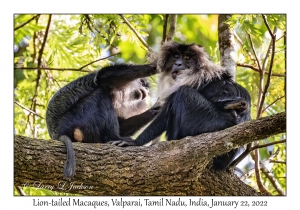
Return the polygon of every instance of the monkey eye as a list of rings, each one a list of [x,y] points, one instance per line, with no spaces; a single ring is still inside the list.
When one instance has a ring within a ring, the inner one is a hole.
[[[147,87],[145,88],[149,87],[149,86],[148,82],[144,79],[140,79],[142,86]]]
[[[184,57],[185,60],[189,60],[190,58],[190,56],[186,55]]]

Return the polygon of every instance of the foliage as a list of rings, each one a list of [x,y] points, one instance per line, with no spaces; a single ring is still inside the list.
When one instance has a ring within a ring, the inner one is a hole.
[[[19,14],[14,17],[14,62],[15,66],[14,75],[14,98],[15,102],[14,111],[14,128],[16,134],[37,138],[45,139],[49,138],[45,121],[45,116],[47,104],[50,99],[57,90],[71,81],[79,77],[113,62],[122,62],[145,63],[147,50],[130,27],[126,24],[120,15],[113,14],[81,15],[53,15]],[[237,82],[243,86],[250,92],[252,99],[252,119],[257,118],[257,103],[260,93],[260,83],[261,77],[257,71],[259,62],[264,70],[269,71],[271,61],[268,51],[271,40],[267,27],[261,15],[233,15],[227,22],[235,32],[238,50],[238,66],[236,73]],[[285,62],[286,54],[285,50],[286,16],[269,14],[265,17],[272,31],[277,26],[275,55],[272,70],[272,75],[263,106],[264,110],[261,116],[268,116],[285,110],[285,77],[286,69]],[[174,41],[190,43],[192,42],[203,45],[213,61],[219,63],[220,57],[218,51],[218,15],[195,15],[179,14],[177,20]],[[165,15],[156,14],[152,15],[146,14],[132,15],[128,14],[124,16],[130,24],[134,28],[153,50],[158,51],[162,38]],[[279,153],[275,160],[286,161],[286,151],[285,144],[276,144],[260,150],[261,159],[268,159],[270,151],[273,152],[279,149]],[[285,191],[286,185],[285,181],[286,171],[285,164],[275,164],[270,169]],[[261,140],[261,144],[286,139],[285,135],[278,135],[268,139]],[[153,95],[155,103],[156,75],[150,79]],[[276,192],[266,177],[262,177],[268,190],[274,194]],[[50,26],[44,48],[43,48],[48,22]],[[265,86],[269,74],[263,74]],[[39,192],[30,191],[30,194],[40,195]],[[255,185],[254,178],[250,177],[249,181]],[[254,68],[244,67],[240,64],[247,64]],[[254,167],[251,161],[246,167]],[[40,54],[42,59],[38,67]],[[108,56],[112,56],[107,59],[100,59]]]

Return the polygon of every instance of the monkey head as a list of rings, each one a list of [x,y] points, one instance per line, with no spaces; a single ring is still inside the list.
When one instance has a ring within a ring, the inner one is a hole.
[[[209,83],[211,81],[215,78],[219,78],[227,71],[222,67],[217,65],[210,61],[209,57],[202,46],[194,44],[181,44],[171,41],[170,42],[166,42],[162,45],[158,55],[152,56],[156,59],[151,63],[157,63],[157,68],[160,72],[158,86],[158,96],[161,102],[164,102],[167,97],[174,92],[181,86],[184,85],[200,87],[205,83]]]
[[[210,61],[209,57],[202,46],[194,44],[181,44],[174,42],[170,41],[163,44],[160,50],[157,60],[157,67],[160,72],[164,72],[168,75],[174,80],[180,80],[179,85],[185,85],[202,84],[204,81],[207,82],[216,77],[220,77],[220,76],[225,70],[220,66],[216,65]]]
[[[144,112],[148,109],[147,104],[148,99],[150,98],[149,93],[149,85],[146,79],[147,78],[139,78],[128,83],[124,86],[123,87],[115,88],[112,90],[112,98],[114,107],[118,116],[123,118],[126,119],[135,115],[136,115],[140,114]]]

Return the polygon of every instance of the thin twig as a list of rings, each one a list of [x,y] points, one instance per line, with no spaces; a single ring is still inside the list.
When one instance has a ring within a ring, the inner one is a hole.
[[[279,149],[277,150],[266,159],[267,160],[262,161],[263,164],[266,165],[270,163],[271,161],[271,159],[275,158],[279,153]],[[244,174],[244,175],[239,178],[243,181],[247,178],[252,174],[254,173],[254,168],[251,169],[247,171],[249,172],[245,173]]]
[[[16,186],[17,191],[18,191],[21,196],[26,196],[26,194],[22,189],[20,186]]]
[[[42,57],[46,43],[50,27],[52,15],[50,13],[49,17],[45,33],[41,48],[40,47],[38,58],[38,66],[39,68],[42,67]],[[38,70],[37,75],[35,88],[35,92],[33,98],[32,97],[32,102],[31,109],[35,112],[36,112],[37,98],[40,84],[42,77],[42,75],[41,70]],[[32,133],[33,131],[33,136],[35,136],[35,127],[33,127]],[[35,123],[35,115],[33,115],[33,126]]]
[[[166,41],[167,33],[167,28],[168,22],[169,14],[166,14],[165,17],[163,28],[163,34],[161,44],[162,44]]]
[[[283,143],[287,142],[286,141],[286,139],[282,140],[281,140],[273,142],[260,145],[257,145],[251,148],[251,152],[252,151],[256,149],[262,148],[273,145]]]
[[[269,87],[272,73],[273,63],[274,63],[275,51],[276,35],[277,28],[275,26],[274,31],[274,33],[275,35],[272,34],[271,36],[272,38],[272,51],[270,64],[268,73],[269,72],[265,86],[263,90],[261,100],[259,105],[258,108],[257,116],[259,117],[261,116],[263,104]]]
[[[266,26],[272,39],[275,39],[276,40],[275,36],[277,35],[273,34],[271,29],[267,21],[266,15],[262,14],[263,19]]]
[[[16,70],[50,70],[65,71],[71,71],[86,72],[91,72],[91,70],[87,70],[74,68],[57,68],[41,67],[42,68],[36,67],[21,67],[19,68],[13,68]]]
[[[233,34],[236,39],[242,48],[243,45],[244,47],[244,44],[240,37],[239,37],[235,31],[233,31]],[[255,62],[256,62],[255,57],[254,59],[250,51],[247,50],[249,49],[244,48],[246,49],[244,49],[252,61],[253,60]]]
[[[281,99],[285,97],[285,96],[285,95],[278,98],[266,107],[262,110],[262,113],[264,113],[268,108]]]
[[[108,56],[103,58],[98,59],[87,64],[79,68],[79,70],[81,70],[85,67],[90,65],[96,62],[107,59],[114,56],[121,54],[121,52],[118,52],[118,53],[111,55]]]
[[[260,163],[261,166],[261,170],[267,178],[271,183],[275,189],[279,194],[280,195],[284,196],[285,194],[285,193],[282,189],[282,188],[275,177],[274,176],[266,167],[263,163]]]
[[[248,34],[252,50],[254,54],[256,61],[258,65],[260,76],[259,90],[258,97],[257,106],[258,108],[260,104],[262,99],[263,86],[264,82],[263,71],[261,67],[260,62],[258,59],[254,46],[252,39],[250,34]],[[260,115],[260,113],[259,115],[257,111],[257,115],[256,118],[258,119]]]
[[[287,35],[283,34],[281,37],[276,40],[276,42],[280,40],[280,39],[285,37]]]
[[[286,162],[285,161],[271,160],[270,159],[270,163],[277,163],[282,164],[286,164]]]
[[[253,143],[250,143],[246,145],[246,147],[245,151],[234,160],[230,165],[230,167],[235,167],[251,152],[252,144]]]
[[[45,33],[43,43],[42,41],[42,45],[39,51],[38,62],[38,67],[41,67],[41,62],[43,53],[45,46],[49,31],[50,27],[50,25],[52,16],[50,13],[49,17]]]
[[[39,117],[43,119],[46,119],[35,112],[28,108],[27,108],[23,105],[18,102],[14,101],[15,104],[19,106],[23,109]]]
[[[254,150],[254,155],[251,157],[254,159],[255,165],[254,165],[256,181],[258,187],[260,191],[261,192],[266,194],[270,194],[264,186],[262,180],[260,172],[260,159],[259,152],[258,150]],[[258,144],[258,142],[256,142],[255,141],[254,146],[257,146]]]
[[[250,68],[251,69],[257,72],[260,72],[259,68],[256,67],[252,65],[248,64],[241,63],[237,63],[236,65],[242,67]]]
[[[252,39],[250,34],[248,34],[248,35],[250,42],[251,47],[255,57],[258,67],[259,70],[261,71],[262,68],[261,67],[260,62],[257,56],[254,46]]]
[[[120,52],[103,58],[98,59],[82,66],[83,67],[77,68],[57,68],[41,67],[18,67],[18,68],[16,67],[13,69],[18,70],[50,70],[67,71],[65,70],[71,71],[88,72],[93,72],[90,70],[84,70],[83,68],[87,66],[92,64],[101,60],[107,59],[114,56],[121,54]]]
[[[121,14],[119,15],[128,26],[133,32],[141,42],[147,49],[148,51],[152,51],[151,47],[149,46],[148,45],[145,41],[140,35],[133,27],[129,22],[124,16],[124,15]]]
[[[272,48],[272,39],[270,43],[264,59],[263,62],[262,69],[263,73],[264,73],[267,67],[269,55],[271,54]]]
[[[241,63],[237,63],[236,65],[242,67],[249,68],[257,72],[260,72],[260,70],[256,67],[252,65],[248,64]],[[282,77],[286,77],[286,75],[284,74],[276,74],[272,73],[272,76]],[[264,74],[268,74],[268,72],[264,72]]]
[[[34,16],[30,19],[24,23],[19,26],[15,28],[14,27],[14,31],[15,31],[23,27],[29,23],[33,20],[39,17],[41,15],[39,14],[38,14]]]
[[[81,27],[82,29],[82,24],[83,26],[84,22],[86,22],[88,29],[92,32],[93,32],[93,28],[97,31],[100,36],[107,42],[109,46],[111,46],[116,49],[118,49],[117,47],[110,43],[110,41],[102,34],[101,33],[95,26],[93,23],[94,22],[90,19],[89,15],[85,15],[84,14],[85,18],[81,23],[80,29]]]
[[[174,15],[170,15],[170,25],[167,37],[167,41],[173,40],[175,33],[176,30],[177,16],[176,14],[172,14]]]

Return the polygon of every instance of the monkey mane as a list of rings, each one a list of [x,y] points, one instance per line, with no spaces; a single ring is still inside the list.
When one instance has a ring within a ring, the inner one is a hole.
[[[159,53],[151,53],[152,60],[148,62],[156,63],[158,71],[160,72],[158,86],[158,96],[161,102],[164,103],[167,97],[174,92],[178,90],[178,88],[184,85],[194,87],[198,89],[204,86],[210,82],[217,79],[221,79],[223,77],[232,78],[227,70],[221,66],[215,64],[210,60],[208,55],[205,51],[204,47],[194,44],[180,44],[172,41],[168,41],[163,44],[160,49]],[[191,67],[180,72],[176,78],[176,82],[170,75],[173,62],[170,62],[172,56],[177,53],[181,53],[179,54],[188,53],[194,56],[190,57],[194,62],[194,66]]]
[[[195,62],[195,66],[185,70],[177,77],[176,82],[179,86],[185,85],[192,86],[200,87],[202,84],[207,83],[215,79],[220,79],[224,74],[228,75],[229,74],[225,68],[221,66],[215,64],[210,60],[208,55],[203,47],[199,45],[193,44],[195,43],[189,44],[181,44],[171,41],[168,42],[165,42],[162,46],[158,56],[157,63],[157,67],[160,72],[167,71],[166,67],[167,69],[168,60],[176,51],[183,52],[189,51],[196,55],[193,58]]]
[[[178,77],[178,81],[180,85],[196,86],[198,88],[205,83],[208,83],[215,79],[221,79],[221,78],[224,74],[228,75],[228,74],[227,70],[223,67],[215,64],[210,60],[208,55],[205,51],[203,47],[200,47],[194,44],[189,47],[193,50],[193,51],[197,53],[198,60],[196,62],[196,66],[193,67],[189,69],[184,70]]]

